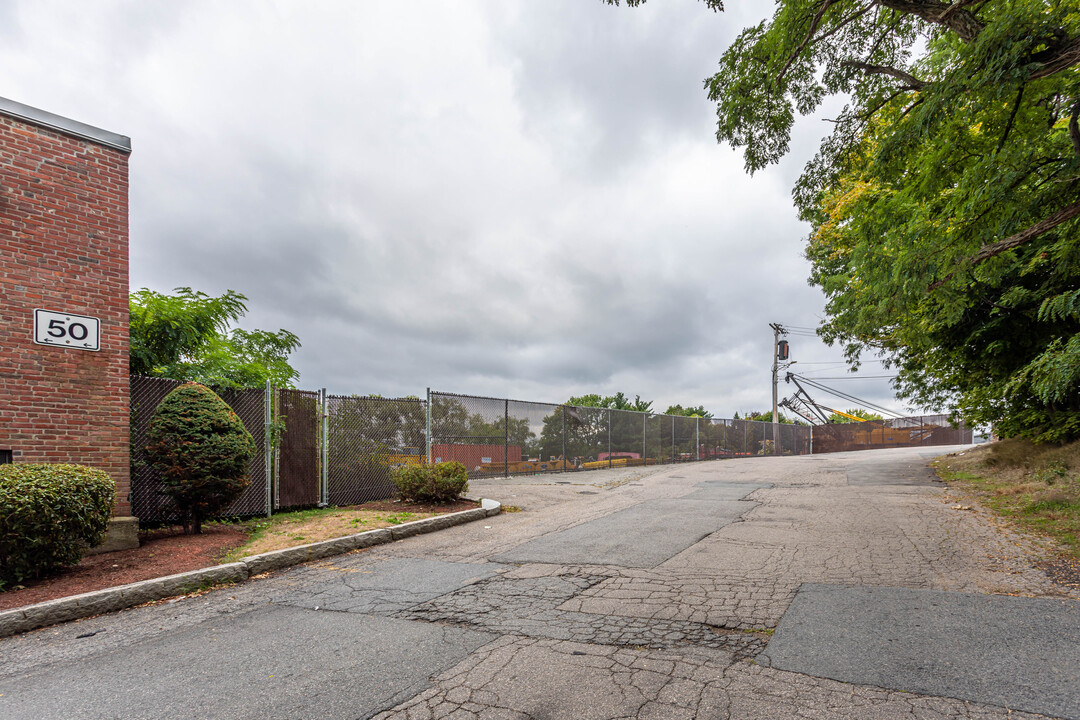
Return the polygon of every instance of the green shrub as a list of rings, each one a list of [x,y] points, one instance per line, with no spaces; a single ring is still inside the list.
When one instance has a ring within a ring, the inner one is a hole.
[[[211,517],[234,501],[249,486],[248,467],[257,450],[254,440],[237,415],[212,390],[196,383],[186,383],[173,390],[158,406],[150,425],[149,443],[146,450],[155,467],[161,474],[166,493],[173,499],[180,513],[185,532],[200,533],[203,520]]]
[[[459,462],[447,462],[430,465],[407,465],[394,470],[392,479],[402,499],[407,501],[444,503],[452,501],[468,491],[468,474],[464,465]]]
[[[77,563],[89,548],[102,543],[111,516],[116,489],[114,481],[103,471],[78,465],[22,464],[0,464],[0,590],[6,584],[37,578],[58,568]]]

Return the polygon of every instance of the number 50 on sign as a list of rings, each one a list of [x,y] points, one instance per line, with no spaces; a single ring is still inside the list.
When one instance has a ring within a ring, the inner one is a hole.
[[[100,351],[100,322],[98,318],[67,313],[36,309],[34,313],[34,341],[40,344],[84,350]]]

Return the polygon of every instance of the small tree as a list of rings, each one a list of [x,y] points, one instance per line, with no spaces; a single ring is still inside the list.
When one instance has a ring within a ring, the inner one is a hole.
[[[196,383],[187,383],[171,391],[159,405],[151,422],[149,444],[146,449],[151,461],[162,476],[167,492],[179,509],[185,532],[201,533],[202,520],[212,516],[239,496],[248,485],[247,468],[256,451],[255,442],[238,417],[213,391]]]
[[[228,327],[246,314],[245,296],[230,289],[218,298],[182,286],[171,295],[164,295],[144,288],[131,294],[129,300],[130,332],[130,374],[166,377],[183,381],[194,381],[215,387],[263,387],[268,379],[278,386],[290,387],[299,374],[288,362],[288,357],[301,343],[296,335],[283,329],[275,333],[261,330],[247,331]]]

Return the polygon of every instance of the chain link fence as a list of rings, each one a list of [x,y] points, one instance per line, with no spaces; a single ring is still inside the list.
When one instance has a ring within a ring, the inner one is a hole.
[[[333,505],[349,505],[387,498],[395,495],[395,488],[390,478],[393,468],[408,464],[419,464],[425,460],[425,436],[426,414],[425,403],[417,398],[391,399],[367,396],[326,396],[327,474],[326,501]]]
[[[274,509],[314,506],[320,502],[320,393],[288,389],[278,389],[275,394],[272,411],[276,424],[282,431],[274,458]]]
[[[648,465],[773,454],[772,424],[763,422],[685,417],[600,408],[540,403],[438,392],[431,392],[431,455],[433,462],[458,461],[465,465],[472,477],[570,471]],[[810,430],[809,426],[781,425],[779,454],[807,454],[810,450]]]
[[[888,448],[969,444],[973,442],[973,430],[963,424],[953,428],[947,415],[924,415],[878,421],[870,421],[820,425],[814,426],[813,443],[813,453],[823,453]]]
[[[224,516],[264,515],[279,510],[327,505],[346,506],[394,496],[391,472],[397,467],[428,462],[460,461],[473,477],[581,471],[770,455],[794,455],[905,446],[967,444],[973,440],[970,427],[951,428],[946,416],[938,415],[839,425],[780,425],[741,419],[699,418],[435,392],[429,392],[428,399],[369,396],[333,396],[320,391],[268,390],[221,390],[218,395],[237,412],[260,449],[250,468],[251,484]],[[150,419],[160,401],[181,382],[161,378],[131,377],[131,501],[134,514],[144,522],[175,522],[178,516],[146,454]]]
[[[149,440],[150,422],[159,403],[174,389],[184,383],[170,379],[132,376],[130,380],[130,448],[131,489],[130,499],[133,515],[145,523],[172,523],[180,520],[175,506],[165,491],[160,475],[152,466],[145,450]],[[265,458],[266,441],[265,424],[265,392],[261,390],[218,390],[219,396],[235,411],[254,438],[258,450],[249,467],[250,485],[242,494],[222,515],[228,516],[246,516],[267,514],[267,476]]]

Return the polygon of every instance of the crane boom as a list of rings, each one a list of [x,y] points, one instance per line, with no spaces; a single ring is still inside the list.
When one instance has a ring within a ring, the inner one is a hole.
[[[826,410],[832,413],[860,422],[865,422],[868,420],[856,416],[821,404],[812,399],[799,382],[795,375],[789,372],[785,377],[785,381],[794,383],[799,390],[794,397],[800,400],[820,414],[824,422],[829,422],[820,410]]]
[[[834,413],[851,419],[860,422],[866,422],[867,420],[848,413],[827,407],[822,405],[823,408],[829,410]]]

